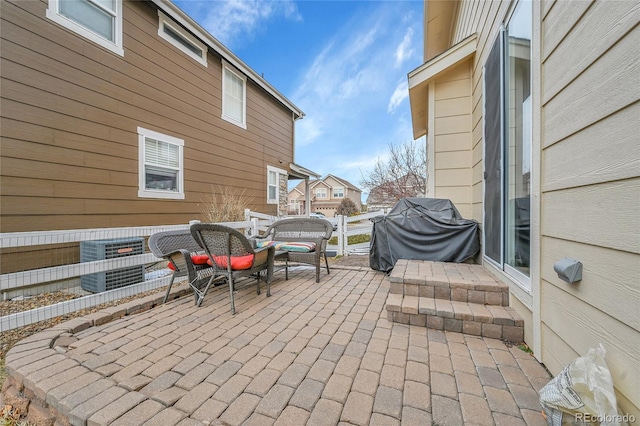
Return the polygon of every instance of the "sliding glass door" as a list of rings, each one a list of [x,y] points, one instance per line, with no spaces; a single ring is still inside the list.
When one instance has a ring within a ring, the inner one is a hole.
[[[484,243],[485,257],[516,279],[524,287],[530,290],[530,237],[531,137],[532,114],[531,105],[531,62],[532,8],[531,1],[520,1],[509,21],[495,41],[484,67],[484,138],[485,146],[484,163],[485,167],[484,180]]]

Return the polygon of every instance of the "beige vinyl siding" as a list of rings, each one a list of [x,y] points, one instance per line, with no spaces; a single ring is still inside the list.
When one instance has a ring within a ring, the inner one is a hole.
[[[542,96],[544,121],[542,131],[541,289],[543,362],[555,374],[574,358],[599,342],[607,348],[607,362],[611,371],[622,413],[640,415],[640,353],[637,349],[640,345],[640,211],[640,113],[640,52],[637,48],[640,39],[638,2],[557,2],[546,4],[542,39],[543,73],[554,77],[543,79]],[[562,257],[574,257],[584,264],[583,281],[572,285],[558,279],[553,270],[553,264]]]
[[[2,231],[149,225],[184,223],[199,216],[213,185],[228,185],[246,192],[253,200],[252,209],[275,214],[275,206],[266,205],[266,165],[292,162],[293,142],[293,122],[291,112],[252,82],[247,81],[247,131],[221,119],[221,59],[209,50],[207,68],[157,36],[158,18],[155,6],[149,2],[124,2],[124,57],[115,55],[72,32],[62,28],[45,17],[46,1],[2,1],[2,128],[3,146],[1,170]],[[138,199],[138,125],[184,140],[185,200]]]
[[[533,71],[540,76],[541,86],[533,88],[541,104],[539,133],[540,143],[532,155],[539,160],[540,195],[531,197],[540,207],[540,233],[531,237],[532,244],[540,246],[539,268],[541,351],[537,356],[555,374],[577,357],[601,342],[607,347],[607,361],[612,373],[621,411],[640,416],[640,360],[638,349],[640,342],[640,124],[640,26],[640,8],[637,2],[571,1],[534,2],[542,19],[537,27],[541,29],[539,52],[541,63],[533,64]],[[506,2],[462,1],[456,13],[451,46],[476,33],[479,37],[471,71],[471,135],[470,180],[473,218],[481,221],[483,208],[483,65],[502,23],[507,21],[516,3]],[[560,280],[553,270],[553,264],[563,257],[573,257],[583,262],[583,281],[572,285]],[[436,188],[468,175],[461,173],[452,178],[448,171],[466,160],[446,157],[449,167],[436,162]],[[512,294],[512,304],[529,324],[537,317]],[[441,114],[451,114],[448,104],[439,104],[445,113],[435,110],[436,121]],[[531,340],[532,325],[526,324],[525,338]],[[436,154],[444,161],[442,148],[436,145]]]
[[[472,17],[468,19],[460,19],[460,14],[456,22],[452,44],[458,43],[473,34],[478,34],[478,45],[471,67],[471,97],[470,101],[472,142],[471,148],[472,152],[471,164],[472,170],[471,193],[471,213],[469,217],[480,222],[483,222],[483,175],[484,167],[482,159],[484,154],[483,135],[483,96],[482,92],[483,84],[482,68],[504,16],[507,12],[508,5],[504,2],[464,1],[460,4],[460,13]]]
[[[447,72],[443,77],[435,79],[434,139],[435,147],[435,198],[451,199],[464,218],[471,218],[473,214],[472,209],[472,189],[470,184],[472,172],[471,129],[471,117],[469,113],[469,107],[471,100],[470,75],[470,62],[466,61]]]

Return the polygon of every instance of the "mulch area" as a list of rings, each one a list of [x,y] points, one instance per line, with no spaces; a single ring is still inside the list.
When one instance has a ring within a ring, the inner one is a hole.
[[[350,255],[352,256],[347,256],[328,258],[330,266],[351,267],[369,267],[369,255]]]

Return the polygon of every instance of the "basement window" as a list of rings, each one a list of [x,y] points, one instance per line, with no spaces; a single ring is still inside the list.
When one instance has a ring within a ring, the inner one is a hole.
[[[206,46],[159,10],[158,9],[159,21],[158,35],[180,50],[206,67],[208,66],[207,61],[207,48]]]

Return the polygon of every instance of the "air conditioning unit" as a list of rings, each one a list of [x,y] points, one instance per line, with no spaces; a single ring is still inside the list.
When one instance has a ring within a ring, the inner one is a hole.
[[[80,262],[86,262],[111,259],[140,254],[144,254],[144,238],[128,238],[126,239],[114,239],[106,240],[86,241],[80,242]],[[142,282],[144,281],[144,265],[130,267],[80,276],[81,278],[81,286],[84,290],[96,293],[119,288]]]

